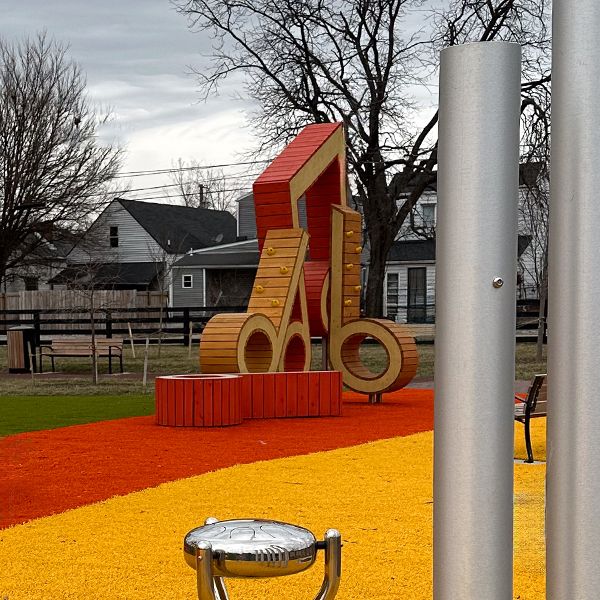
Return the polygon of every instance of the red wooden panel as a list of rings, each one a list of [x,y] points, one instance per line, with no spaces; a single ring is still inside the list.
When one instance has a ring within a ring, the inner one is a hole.
[[[167,383],[167,399],[168,409],[167,420],[167,424],[172,426],[176,425],[176,401],[175,380],[169,379]]]
[[[203,412],[204,416],[203,423],[204,426],[213,426],[213,380],[203,379]]]
[[[252,378],[244,375],[242,375],[239,382],[240,390],[240,394],[241,414],[242,418],[252,418],[253,414],[252,409]]]
[[[263,375],[263,405],[264,409],[263,418],[271,418],[275,417],[275,382],[274,377],[267,374]]]
[[[174,389],[175,395],[175,426],[184,426],[184,381],[175,379],[174,381],[175,385]]]
[[[342,383],[341,372],[332,372],[331,383],[331,415],[335,416],[339,416],[341,413],[341,408],[342,404],[341,400],[342,396]]]
[[[287,417],[298,417],[298,384],[300,376],[298,373],[285,373],[285,378],[281,377],[286,381],[286,401]]]
[[[222,426],[221,415],[221,410],[224,394],[226,381],[220,380],[216,380],[212,382],[212,408],[213,412],[212,425],[215,426]]]
[[[297,416],[301,417],[305,417],[309,416],[309,374],[303,374],[298,378],[297,389]]]
[[[319,373],[319,415],[323,416],[327,416],[331,415],[331,386],[330,381],[331,377],[328,372]]]
[[[288,373],[279,373],[273,376],[275,387],[275,417],[281,418],[287,416],[287,401],[286,397],[287,391],[287,383]]]
[[[241,420],[239,416],[241,405],[240,391],[241,387],[240,378],[230,380],[230,387],[231,399],[230,403],[229,424],[237,424]]]
[[[157,378],[155,385],[155,413],[156,423],[160,424],[164,424],[163,411],[163,406],[165,405],[164,396],[163,385],[163,381]]]
[[[161,424],[161,413],[162,409],[161,398],[161,386],[162,382],[157,379],[155,382],[155,421],[157,424]]]
[[[225,379],[220,382],[221,384],[221,394],[219,398],[215,398],[215,403],[220,405],[220,425],[230,425],[230,419],[229,415],[231,398],[231,389],[230,380]]]
[[[204,383],[202,379],[197,379],[193,381],[194,397],[194,426],[204,426]]]
[[[290,201],[284,202],[271,202],[267,203],[263,202],[263,198],[259,197],[260,201],[256,202],[255,213],[256,217],[259,218],[271,215],[288,215],[291,217],[292,210]]]
[[[269,205],[273,203],[276,204],[286,204],[290,205],[291,202],[289,193],[284,191],[275,192],[269,191],[254,191],[254,201],[255,205]]]
[[[293,227],[291,209],[288,214],[284,215],[268,215],[260,217],[260,227],[266,229],[280,229],[289,228]]]
[[[264,397],[263,390],[264,386],[263,375],[255,374],[248,377],[252,382],[252,418],[264,418]]]
[[[194,426],[194,393],[193,380],[183,380],[184,386],[183,393],[184,391],[184,426]]]
[[[256,190],[256,193],[261,193],[262,191],[270,193],[283,192],[289,192],[289,182],[285,181],[270,180],[270,179],[266,177],[263,179],[259,178],[253,185],[253,190]]]
[[[319,416],[319,410],[320,378],[318,373],[314,373],[310,372],[309,375],[309,416]]]

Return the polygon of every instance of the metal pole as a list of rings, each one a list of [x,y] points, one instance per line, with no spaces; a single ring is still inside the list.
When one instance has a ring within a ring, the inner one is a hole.
[[[600,7],[599,0],[553,0],[552,152],[549,264],[549,325],[547,463],[547,597],[552,600],[586,600],[600,596],[600,569],[598,563],[600,548],[600,403],[598,395],[600,367],[598,302],[600,295],[600,204],[597,199],[600,186]]]
[[[435,426],[434,463],[434,600],[511,600],[513,572],[513,406],[516,280],[520,86],[520,46],[503,42],[486,42],[453,47],[441,52],[436,287]]]

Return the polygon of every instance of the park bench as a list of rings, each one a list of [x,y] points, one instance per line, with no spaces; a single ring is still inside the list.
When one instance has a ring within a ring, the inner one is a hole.
[[[55,357],[92,357],[93,353],[92,348],[92,341],[90,337],[80,338],[61,338],[53,339],[49,345],[44,344],[40,345],[40,372],[43,372],[42,365],[43,357],[50,357],[53,371],[55,371]],[[123,339],[117,338],[103,339],[95,339],[95,352],[97,357],[108,357],[109,365],[109,373],[112,374],[112,361],[114,357],[119,359],[121,373],[123,373]]]
[[[525,462],[530,463],[534,463],[530,432],[530,418],[545,417],[547,414],[547,391],[546,374],[539,374],[534,376],[533,380],[528,390],[527,394],[524,398],[519,395],[515,395],[514,419],[524,425],[525,433],[525,440],[528,458]]]

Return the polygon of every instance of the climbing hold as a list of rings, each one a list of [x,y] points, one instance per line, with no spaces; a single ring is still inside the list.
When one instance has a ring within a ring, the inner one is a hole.
[[[362,251],[362,246],[358,246],[355,248],[355,252],[358,254],[360,254]]]
[[[276,307],[280,305],[280,301],[277,299],[272,299],[271,301],[271,305],[274,307]]]
[[[257,285],[255,289],[256,289],[257,293],[263,293],[264,291],[264,287],[261,285]]]
[[[280,273],[283,274],[287,274],[289,270],[288,267],[284,266],[281,266],[280,269]]]
[[[361,285],[357,285],[355,286],[354,287],[354,291],[359,292],[361,291],[362,287]]]
[[[346,237],[350,238],[351,237],[354,235],[354,231],[352,230],[350,230],[346,232]]]
[[[352,270],[354,268],[354,264],[353,263],[350,263],[346,264],[346,269],[348,270]]]
[[[345,306],[351,306],[352,304],[352,300],[350,299],[346,299],[344,302]]]
[[[276,252],[276,250],[272,247],[268,247],[266,251],[266,253],[270,256],[274,255]]]

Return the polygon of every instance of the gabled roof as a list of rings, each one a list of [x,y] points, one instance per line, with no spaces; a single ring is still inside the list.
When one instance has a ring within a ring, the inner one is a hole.
[[[77,264],[69,265],[48,282],[52,284],[67,284],[88,283],[92,281],[97,285],[122,286],[146,286],[152,282],[162,270],[162,263],[149,262],[137,263],[115,263],[94,264],[94,265]]]
[[[166,252],[175,253],[181,253],[191,249],[195,249],[233,242],[236,240],[237,226],[235,217],[230,212],[201,208],[192,208],[178,205],[151,203],[125,199],[115,198],[131,215],[157,242]]]

